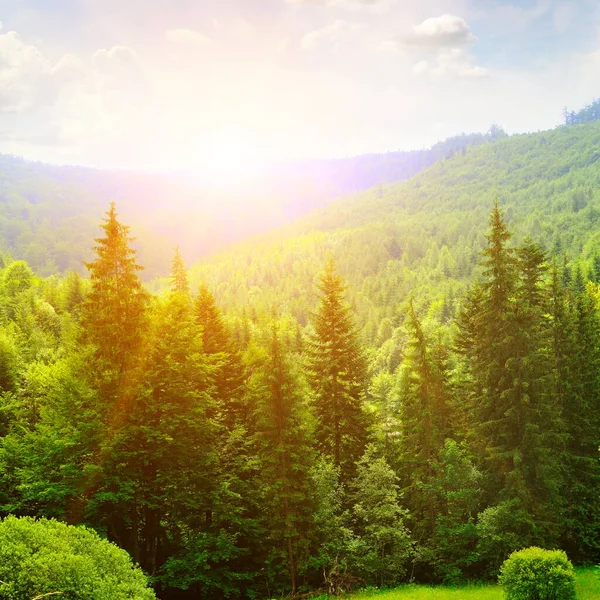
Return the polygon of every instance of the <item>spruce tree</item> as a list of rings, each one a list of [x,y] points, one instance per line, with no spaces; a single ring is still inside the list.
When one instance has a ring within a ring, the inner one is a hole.
[[[484,251],[484,273],[479,286],[480,290],[461,319],[458,349],[465,359],[467,428],[473,447],[483,459],[481,467],[486,475],[486,501],[490,504],[505,502],[524,515],[523,522],[532,523],[536,518],[538,526],[530,538],[543,543],[554,543],[557,534],[560,481],[559,453],[562,437],[560,414],[554,389],[554,374],[551,354],[552,338],[548,292],[543,284],[545,269],[545,254],[529,240],[517,251],[507,246],[510,236],[496,203],[492,212],[487,247]]]
[[[244,422],[247,416],[247,408],[243,399],[244,369],[239,348],[231,335],[217,306],[214,297],[205,285],[201,285],[194,303],[194,314],[196,322],[201,327],[201,332],[203,352],[209,356],[211,362],[214,366],[211,376],[219,411],[229,430],[237,423]]]
[[[88,513],[107,527],[109,536],[129,551],[148,573],[156,575],[170,554],[176,552],[182,535],[192,530],[201,531],[207,536],[213,533],[207,514],[212,508],[212,500],[218,485],[216,466],[218,426],[210,416],[213,411],[209,376],[210,367],[203,353],[199,327],[195,324],[191,307],[184,296],[176,293],[158,306],[155,312],[149,337],[149,352],[135,397],[128,407],[128,412],[119,431],[102,441],[103,464],[101,481],[88,508]]]
[[[584,561],[597,561],[600,557],[600,506],[598,499],[600,492],[600,363],[600,319],[592,292],[588,290],[576,295],[571,301],[572,346],[570,356],[565,358],[569,368],[564,397],[564,418],[568,437],[565,460],[567,477],[566,495],[567,521],[566,542],[573,555]]]
[[[451,414],[445,353],[440,343],[435,351],[431,350],[420,322],[417,316],[411,299],[409,306],[407,325],[410,336],[410,342],[402,369],[400,401],[400,416],[401,428],[400,449],[401,481],[407,505],[415,522],[414,532],[421,541],[433,533],[436,510],[431,496],[423,493],[422,486],[428,484],[433,474],[433,464],[444,445],[444,441],[451,433]]]
[[[515,384],[515,395],[519,403],[520,419],[523,423],[520,451],[525,482],[531,494],[531,508],[541,529],[557,532],[561,502],[562,474],[560,450],[565,441],[561,407],[558,401],[555,365],[553,354],[553,325],[551,317],[551,293],[546,276],[548,269],[546,253],[528,237],[517,250],[517,264],[519,280],[515,297],[518,333],[515,339],[514,357],[507,366],[514,368]]]
[[[311,485],[310,469],[314,460],[309,425],[310,421],[304,400],[298,372],[293,366],[287,351],[280,339],[277,323],[273,323],[268,352],[257,360],[249,385],[254,407],[254,418],[258,451],[261,464],[262,490],[266,521],[265,528],[273,545],[266,560],[273,567],[285,565],[288,578],[288,588],[292,595],[298,591],[300,570],[307,558],[310,525],[313,510],[310,491]],[[277,573],[273,571],[274,583]]]
[[[129,228],[117,221],[116,204],[112,203],[101,227],[106,235],[96,239],[96,259],[86,265],[89,271],[91,283],[90,290],[82,306],[82,332],[83,352],[90,352],[90,358],[82,374],[98,395],[95,403],[82,411],[87,420],[96,421],[95,435],[87,438],[89,463],[81,482],[82,490],[73,503],[67,519],[72,523],[78,523],[83,519],[89,505],[108,475],[105,468],[110,460],[111,445],[120,435],[139,393],[147,338],[149,297],[138,275],[142,268],[136,261],[136,252],[130,246]]]
[[[186,297],[190,297],[190,289],[188,279],[188,277],[183,259],[180,254],[179,247],[176,247],[174,256],[172,262],[170,277],[171,289],[172,292],[181,294]]]
[[[86,264],[90,274],[91,288],[83,307],[82,323],[85,341],[93,344],[98,367],[108,378],[118,382],[129,368],[133,367],[139,357],[146,324],[146,309],[148,302],[148,294],[144,289],[138,273],[144,268],[136,263],[136,251],[129,246],[134,239],[129,236],[129,227],[122,224],[117,220],[116,208],[113,201],[101,227],[104,231],[104,237],[96,238],[97,244],[94,248],[97,258]]]
[[[313,331],[307,341],[307,372],[312,391],[314,407],[317,419],[316,437],[319,450],[324,454],[332,457],[335,465],[342,467],[342,481],[349,477],[354,470],[356,462],[363,453],[367,438],[368,420],[363,408],[363,400],[366,383],[366,363],[349,307],[344,300],[346,287],[336,270],[334,260],[329,259],[317,285],[321,294],[319,306],[312,316]]]

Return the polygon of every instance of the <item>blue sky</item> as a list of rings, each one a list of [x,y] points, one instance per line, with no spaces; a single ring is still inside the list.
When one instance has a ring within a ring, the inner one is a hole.
[[[600,10],[592,0],[542,0],[515,2],[477,0],[0,0],[0,151],[46,161],[123,168],[207,171],[232,176],[276,159],[346,156],[360,153],[424,147],[455,133],[485,130],[495,121],[512,133],[549,128],[560,122],[562,107],[576,108],[600,96]]]

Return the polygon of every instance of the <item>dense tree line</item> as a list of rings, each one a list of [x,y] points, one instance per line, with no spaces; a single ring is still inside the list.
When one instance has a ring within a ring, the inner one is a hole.
[[[381,323],[379,351],[363,343],[335,260],[326,260],[315,286],[317,296],[305,323],[300,323],[285,306],[245,307],[255,313],[243,323],[221,312],[209,288],[190,286],[181,254],[176,250],[168,289],[158,296],[145,290],[129,232],[111,204],[88,266],[89,277],[37,278],[26,263],[15,260],[3,269],[0,290],[0,511],[4,515],[53,517],[71,524],[86,524],[128,551],[151,578],[159,597],[262,598],[321,590],[335,592],[361,585],[390,586],[409,579],[452,582],[493,576],[509,553],[526,546],[561,547],[579,564],[600,560],[600,406],[600,290],[578,267],[553,258],[528,237],[515,246],[498,203],[494,205],[475,281],[444,318],[432,321],[420,315],[418,297],[408,302],[401,324]],[[395,336],[398,354],[382,354],[381,348]]]

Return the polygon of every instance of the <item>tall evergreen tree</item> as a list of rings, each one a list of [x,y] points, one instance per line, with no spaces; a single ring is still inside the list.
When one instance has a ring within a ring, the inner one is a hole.
[[[267,508],[265,525],[273,544],[268,560],[270,565],[285,564],[288,576],[288,589],[293,595],[298,591],[300,569],[306,560],[309,543],[309,532],[312,514],[310,487],[311,483],[310,471],[313,455],[309,426],[309,419],[298,376],[280,339],[276,323],[273,323],[270,345],[267,354],[261,358],[250,381],[250,393],[254,398],[254,416],[259,455],[261,462],[263,506]]]
[[[515,444],[509,440],[515,433],[514,413],[511,409],[510,393],[514,380],[505,367],[512,356],[512,349],[516,333],[513,297],[516,285],[516,262],[514,250],[506,246],[510,237],[496,201],[490,217],[490,232],[487,236],[488,244],[483,253],[484,274],[479,284],[480,295],[468,305],[469,311],[462,316],[459,350],[464,356],[471,386],[468,390],[467,409],[471,426],[469,433],[473,440],[473,447],[478,449],[479,454],[486,457],[489,470],[494,473],[491,493],[493,497],[507,484],[506,475],[514,470],[513,458],[506,446]]]
[[[312,316],[313,331],[307,342],[307,371],[312,392],[317,424],[316,436],[319,450],[333,458],[335,464],[341,467],[343,480],[350,476],[366,445],[368,420],[363,408],[363,400],[366,383],[366,363],[349,307],[344,300],[345,286],[336,270],[334,260],[329,259],[317,285],[321,294],[319,307]]]
[[[86,264],[90,275],[91,289],[84,303],[82,321],[84,333],[84,340],[93,344],[98,367],[112,380],[118,382],[129,368],[134,365],[139,356],[146,325],[146,309],[148,302],[148,294],[144,289],[138,273],[143,269],[136,261],[136,252],[129,246],[134,239],[129,236],[129,227],[122,224],[117,220],[116,208],[113,201],[102,226],[105,236],[96,239],[97,244],[94,248],[97,258]]]
[[[171,290],[174,293],[179,293],[187,297],[190,295],[190,290],[188,277],[183,259],[180,253],[179,247],[176,247],[174,256],[172,262],[171,272],[170,276]]]
[[[136,252],[129,246],[133,239],[129,235],[129,228],[117,221],[116,205],[112,203],[102,226],[105,236],[96,239],[96,259],[86,265],[90,273],[91,287],[82,307],[82,341],[92,347],[92,356],[83,374],[98,393],[98,403],[85,411],[88,419],[91,412],[103,427],[97,430],[98,437],[88,440],[89,463],[82,482],[82,491],[73,503],[68,517],[71,522],[77,523],[83,519],[89,502],[96,493],[104,475],[103,470],[110,458],[110,445],[118,436],[127,419],[139,390],[148,326],[148,312],[149,296],[143,287],[138,273],[143,269],[136,261]]]
[[[436,509],[431,496],[423,493],[422,486],[428,484],[433,474],[433,464],[444,445],[444,440],[451,435],[451,413],[444,353],[439,347],[437,353],[430,349],[420,322],[417,316],[411,299],[409,306],[407,325],[411,338],[405,360],[403,364],[400,400],[400,419],[401,425],[400,458],[401,482],[403,486],[407,505],[415,521],[413,531],[418,539],[422,541],[434,532]]]
[[[571,330],[563,335],[571,334],[571,355],[564,360],[568,366],[564,398],[564,416],[568,437],[565,457],[567,477],[566,495],[567,519],[566,541],[572,554],[585,561],[597,561],[600,557],[600,506],[598,502],[600,490],[600,321],[597,307],[590,289],[576,295],[571,301]]]
[[[507,246],[510,236],[496,203],[492,212],[487,247],[484,251],[484,273],[480,286],[481,291],[476,303],[471,302],[469,312],[462,316],[458,348],[467,363],[468,387],[469,438],[481,457],[486,457],[481,469],[487,474],[487,503],[506,502],[519,507],[523,515],[534,515],[540,522],[532,538],[540,543],[553,543],[557,533],[557,514],[547,509],[557,499],[560,486],[559,450],[561,442],[561,423],[554,390],[553,365],[550,353],[552,335],[547,290],[542,283],[545,269],[545,254],[529,240],[517,251]],[[523,517],[529,524],[533,521],[528,517]]]
[[[517,250],[517,263],[519,280],[515,297],[518,332],[515,340],[514,357],[508,366],[514,368],[515,384],[515,398],[519,399],[518,410],[522,429],[520,445],[523,475],[532,500],[531,505],[540,528],[557,533],[563,483],[560,450],[564,443],[564,429],[556,382],[555,362],[553,355],[553,325],[551,317],[551,292],[546,276],[548,269],[546,254],[540,246],[527,238]]]
[[[199,327],[195,324],[191,307],[184,296],[175,294],[157,308],[150,335],[149,352],[137,394],[119,431],[103,440],[102,481],[88,508],[88,513],[107,528],[110,537],[126,548],[146,570],[156,576],[170,554],[177,550],[182,533],[191,528],[200,528],[207,534],[211,533],[205,514],[212,508],[211,498],[216,488],[216,453],[217,425],[210,417],[212,400],[210,392],[209,366],[202,349]]]
[[[201,327],[202,344],[204,353],[208,355],[214,367],[211,376],[219,411],[230,430],[236,423],[245,421],[247,417],[247,408],[243,398],[244,369],[239,348],[228,330],[220,311],[215,302],[214,297],[205,285],[201,285],[194,303],[194,312],[196,323]]]

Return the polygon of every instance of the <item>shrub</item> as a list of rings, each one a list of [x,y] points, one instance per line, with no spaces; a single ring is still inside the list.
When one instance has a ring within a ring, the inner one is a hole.
[[[535,524],[532,516],[522,505],[518,499],[513,499],[488,508],[479,514],[477,526],[477,535],[479,539],[477,551],[485,567],[487,576],[496,577],[502,565],[509,555],[520,548],[531,546],[539,542],[534,535]]]
[[[73,527],[54,520],[8,517],[0,523],[0,600],[28,600],[40,595],[61,592],[55,597],[68,600],[129,600],[155,600],[155,594],[148,586],[146,578],[140,569],[134,566],[128,554],[117,546],[101,538],[97,533],[84,527]]]
[[[575,571],[565,552],[559,550],[551,551],[535,547],[531,547],[519,551],[513,552],[501,567],[499,583],[505,587],[506,596],[508,600],[575,600]]]

